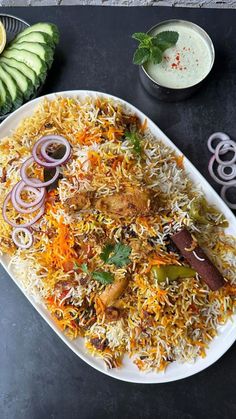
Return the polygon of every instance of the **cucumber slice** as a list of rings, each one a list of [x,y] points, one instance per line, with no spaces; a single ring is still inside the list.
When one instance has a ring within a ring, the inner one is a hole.
[[[23,95],[26,100],[28,100],[31,96],[34,91],[34,88],[32,83],[31,80],[26,77],[22,72],[15,68],[5,64],[2,61],[1,65],[6,72],[10,74],[16,83]]]
[[[12,106],[12,101],[10,95],[6,86],[4,82],[0,79],[0,105],[1,103],[0,110],[0,114],[3,115],[7,114],[10,110]]]
[[[19,107],[23,102],[23,96],[12,76],[5,71],[1,65],[0,66],[0,79],[5,83],[7,90],[8,90],[11,97],[12,105],[12,110],[13,110]]]
[[[48,45],[48,46],[53,47],[54,45],[54,44],[51,37],[47,33],[34,31],[36,32],[31,32],[21,37],[18,40],[14,39],[10,45],[10,47],[13,43],[18,44],[24,42],[35,42]]]
[[[32,83],[35,88],[36,91],[40,84],[40,83],[39,79],[34,71],[25,64],[24,63],[13,58],[8,58],[1,56],[0,57],[0,63],[3,62],[3,63],[11,66],[12,67],[16,68],[24,74],[27,78],[31,80]]]
[[[54,50],[47,45],[33,42],[27,42],[17,43],[13,42],[11,46],[7,49],[9,50],[13,50],[11,49],[16,48],[18,50],[25,50],[29,52],[31,52],[37,55],[41,58],[41,60],[45,62],[50,69],[53,59]]]
[[[41,32],[45,33],[50,36],[50,37],[55,44],[57,44],[59,40],[59,32],[57,26],[51,23],[40,22],[40,23],[35,24],[27,28],[18,35],[16,36],[15,40],[17,40],[17,41],[24,36],[30,34],[28,33],[37,32]]]
[[[41,82],[44,82],[46,75],[47,68],[45,63],[41,60],[39,56],[31,52],[25,50],[21,50],[14,48],[9,49],[7,48],[2,55],[4,57],[17,59],[15,60],[22,62],[34,70],[36,74],[39,78]]]

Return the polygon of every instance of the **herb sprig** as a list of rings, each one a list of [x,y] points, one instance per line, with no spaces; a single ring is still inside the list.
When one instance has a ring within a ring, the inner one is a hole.
[[[112,283],[114,279],[114,275],[112,273],[104,271],[93,271],[93,272],[88,269],[88,265],[85,263],[84,263],[80,266],[75,263],[75,267],[76,269],[80,268],[83,272],[89,275],[96,280],[105,285]]]
[[[132,39],[133,38],[139,42],[138,47],[134,54],[133,59],[133,63],[138,65],[142,65],[148,61],[152,61],[155,65],[162,61],[164,51],[169,48],[173,46],[177,43],[179,36],[178,32],[172,31],[163,31],[154,36],[149,35],[146,33],[139,32],[132,35]]]
[[[138,132],[132,131],[126,131],[125,134],[125,139],[126,139],[133,145],[133,149],[135,153],[140,155],[142,151],[142,148],[140,142],[140,134],[139,136]]]
[[[114,244],[108,244],[104,247],[100,256],[101,260],[107,264],[113,264],[117,267],[122,267],[130,262],[129,256],[132,250],[130,246],[119,243]],[[80,267],[75,261],[74,266],[74,270],[80,269],[94,279],[105,285],[112,283],[114,279],[114,274],[110,272],[104,271],[90,271],[87,264],[83,263]]]
[[[131,247],[127,245],[125,245],[121,243],[116,243],[115,245],[109,244],[105,246],[101,254],[100,253],[100,258],[107,264],[113,264],[117,267],[122,267],[130,262],[129,256],[131,252]]]

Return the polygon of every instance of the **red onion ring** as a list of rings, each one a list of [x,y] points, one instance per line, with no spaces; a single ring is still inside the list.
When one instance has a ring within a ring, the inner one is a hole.
[[[227,190],[230,188],[236,188],[236,180],[234,184],[234,185],[223,186],[221,190],[221,194],[220,192],[222,198],[228,206],[232,209],[236,209],[236,203],[233,203],[229,201],[226,197]]]
[[[22,208],[18,203],[16,196],[16,192],[19,185],[20,184],[16,184],[13,188],[11,192],[11,198],[12,204],[14,207],[19,213],[26,214],[32,213],[38,210],[44,203],[44,195],[41,199],[37,204],[28,203],[28,208]],[[35,190],[36,191],[38,196],[41,196],[41,194],[36,188],[30,187],[25,187],[24,190],[28,189],[26,190],[32,189],[33,193],[35,193],[36,194]]]
[[[12,238],[17,247],[25,249],[30,248],[33,242],[33,237],[31,233],[27,228],[23,227],[15,227],[17,228],[13,229],[12,236]],[[26,236],[28,236],[28,243],[26,244],[24,244],[17,240],[17,237],[19,233],[22,233],[20,232],[25,233]]]
[[[229,181],[222,180],[217,177],[214,172],[213,166],[215,161],[216,161],[216,157],[217,156],[213,155],[210,160],[208,166],[208,170],[211,176],[216,182],[217,183],[221,185],[234,185],[236,182],[236,180],[227,180]]]
[[[20,174],[23,180],[27,186],[31,186],[39,188],[45,187],[49,185],[55,181],[59,175],[59,168],[57,167],[55,167],[56,172],[52,179],[46,182],[44,182],[38,181],[41,183],[36,183],[33,179],[32,177],[31,179],[26,175],[26,171],[29,166],[34,162],[34,158],[32,157],[30,157],[23,163],[20,170]]]
[[[220,159],[219,155],[221,154],[222,148],[225,144],[225,143],[226,142],[222,141],[216,146],[215,153],[215,157],[217,162],[222,165],[228,166],[235,163],[236,161],[236,144],[234,141],[230,140],[228,140],[227,143],[227,145],[233,146],[230,149],[230,151],[234,151],[234,155],[232,159],[230,160],[226,160],[224,161]],[[228,150],[226,151],[229,151],[229,149]]]
[[[226,180],[231,180],[235,178],[236,176],[236,164],[231,165],[227,166],[223,165],[219,165],[217,168],[217,172],[221,179]],[[226,168],[230,169],[230,173],[226,173],[225,170]],[[236,183],[236,178],[235,181]]]
[[[49,135],[41,138],[36,142],[33,148],[32,153],[34,160],[40,165],[44,167],[51,168],[56,167],[66,162],[69,157],[71,152],[71,148],[69,143],[64,137],[57,135]],[[47,154],[47,147],[52,144],[60,144],[65,146],[66,150],[64,156],[60,159],[56,159],[52,157]],[[37,154],[38,148],[43,142],[42,148],[41,146],[40,152],[41,156],[47,161],[41,161],[43,160],[39,158]]]
[[[215,149],[212,146],[212,142],[215,140],[225,141],[229,141],[230,139],[230,138],[226,133],[220,132],[215,132],[208,138],[207,143],[208,148],[210,152],[215,153]],[[220,154],[225,154],[229,149],[227,146],[227,144],[225,144]]]
[[[45,209],[45,205],[43,204],[39,210],[38,214],[31,220],[23,224],[19,224],[12,221],[8,218],[6,213],[7,211],[7,207],[8,203],[11,199],[11,193],[12,192],[8,193],[4,201],[3,205],[2,214],[3,212],[3,217],[6,222],[13,227],[21,227],[25,228],[30,226],[34,224],[44,213]]]
[[[56,136],[54,137],[61,137],[50,140],[45,141],[41,148],[41,153],[44,159],[45,158],[47,161],[52,162],[57,162],[60,164],[62,164],[66,162],[69,158],[71,154],[71,147],[69,143],[64,137]],[[64,145],[66,149],[64,156],[60,159],[53,158],[53,157],[48,155],[47,151],[47,147],[52,144],[55,144]]]
[[[40,188],[38,189],[34,186],[30,186],[26,185],[24,181],[22,180],[16,184],[13,189],[16,188],[15,191],[15,199],[18,205],[23,208],[27,208],[32,207],[36,205],[44,199],[46,195],[46,189],[44,188]],[[37,196],[35,200],[29,203],[25,202],[21,197],[21,193],[24,191],[28,191],[36,195]],[[34,178],[33,177],[33,182],[34,180],[35,184],[39,184],[41,183],[38,179]]]

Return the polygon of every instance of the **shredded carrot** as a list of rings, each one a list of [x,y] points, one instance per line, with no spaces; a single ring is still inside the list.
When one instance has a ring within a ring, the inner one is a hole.
[[[45,252],[41,253],[39,257],[44,266],[51,266],[60,269],[58,268],[64,269],[64,263],[67,261],[72,261],[77,259],[77,254],[73,248],[74,244],[74,238],[70,231],[70,227],[64,223],[62,216],[57,226],[57,234],[55,238],[48,242],[46,248]],[[53,219],[51,219],[51,220],[53,224]]]
[[[100,155],[96,152],[92,150],[89,150],[88,153],[88,159],[92,167],[100,166],[101,162],[101,160]]]
[[[115,170],[117,170],[115,169],[119,166],[118,165],[122,164],[122,162],[124,158],[123,156],[118,156],[114,158],[112,165],[112,169]]]
[[[176,160],[177,167],[183,169],[184,167],[183,160],[184,162],[184,156],[183,155],[175,157],[175,162]]]

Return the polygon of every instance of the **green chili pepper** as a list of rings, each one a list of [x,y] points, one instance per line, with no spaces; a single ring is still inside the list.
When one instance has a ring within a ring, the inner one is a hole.
[[[191,204],[189,213],[191,218],[195,221],[201,224],[219,225],[223,227],[227,227],[228,223],[225,219],[223,215],[222,215],[218,218],[217,222],[213,219],[209,217],[212,215],[216,217],[221,214],[217,211],[217,209],[209,205],[205,199],[205,198],[201,197],[200,199],[195,199]]]
[[[195,270],[189,267],[182,266],[176,265],[166,265],[164,266],[159,266],[161,267],[154,266],[152,267],[152,271],[154,276],[157,280],[158,283],[165,281],[167,278],[172,281],[177,279],[180,278],[187,278],[195,276],[196,272]]]

